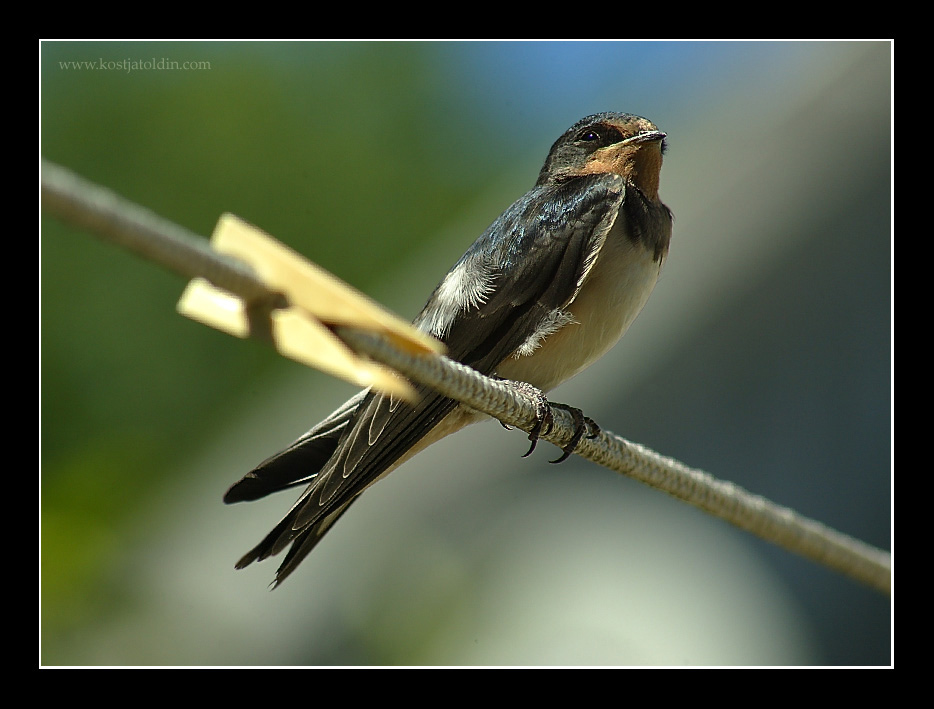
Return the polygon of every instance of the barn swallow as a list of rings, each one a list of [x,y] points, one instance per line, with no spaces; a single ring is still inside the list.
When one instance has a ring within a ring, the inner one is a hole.
[[[669,248],[672,226],[672,212],[659,200],[659,179],[667,136],[646,118],[624,113],[600,113],[578,121],[553,144],[534,187],[497,218],[438,284],[414,324],[446,344],[448,356],[486,374],[537,390],[543,402],[544,394],[593,363],[614,345],[641,311],[656,283]],[[275,587],[289,575],[364,490],[430,444],[486,416],[416,384],[417,399],[411,404],[372,390],[360,392],[283,451],[266,460],[230,488],[223,499],[228,503],[252,500],[289,487],[307,485],[303,493],[280,523],[236,564],[237,569],[289,549],[276,574]]]

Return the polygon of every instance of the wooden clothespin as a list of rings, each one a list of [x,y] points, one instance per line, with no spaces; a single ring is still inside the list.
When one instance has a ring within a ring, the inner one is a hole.
[[[212,247],[217,251],[237,258],[249,265],[270,291],[285,296],[285,307],[272,309],[270,313],[270,330],[274,346],[284,356],[363,387],[373,387],[390,394],[410,399],[414,396],[414,390],[407,380],[385,367],[354,352],[331,330],[336,326],[344,326],[383,335],[404,351],[419,353],[444,353],[443,344],[409,324],[325,270],[307,260],[266,233],[231,214],[223,214],[211,238]],[[244,339],[250,335],[247,306],[239,297],[212,285],[206,279],[194,278],[187,286],[177,306],[178,311],[185,316]]]

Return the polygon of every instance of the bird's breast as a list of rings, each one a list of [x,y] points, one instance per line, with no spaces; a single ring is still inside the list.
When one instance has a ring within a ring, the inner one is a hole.
[[[627,237],[625,220],[622,214],[606,240],[596,261],[573,302],[566,309],[573,319],[558,331],[549,335],[531,355],[507,358],[497,369],[497,374],[506,378],[527,382],[545,391],[552,389],[581,371],[604,355],[625,333],[645,304],[657,281],[661,264],[653,259],[653,252]]]

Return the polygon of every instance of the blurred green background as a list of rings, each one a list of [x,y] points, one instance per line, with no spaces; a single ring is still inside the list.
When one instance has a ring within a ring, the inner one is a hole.
[[[660,193],[676,215],[671,257],[648,308],[614,352],[554,397],[581,407],[604,426],[883,548],[891,549],[891,46],[887,43],[474,43],[201,43],[45,42],[41,44],[40,154],[206,237],[222,211],[235,212],[410,319],[458,256],[504,208],[532,185],[550,144],[574,121],[596,111],[621,110],[648,116],[670,135]],[[890,600],[580,459],[549,467],[549,450],[522,461],[526,438],[487,422],[433,447],[367,493],[286,585],[269,594],[272,562],[235,573],[232,563],[286,512],[294,494],[229,508],[220,503],[225,487],[339,405],[354,389],[277,356],[262,344],[236,340],[175,315],[182,279],[43,215],[40,226],[40,662],[49,665],[478,665],[889,664]],[[162,59],[199,67],[175,70],[139,67]]]

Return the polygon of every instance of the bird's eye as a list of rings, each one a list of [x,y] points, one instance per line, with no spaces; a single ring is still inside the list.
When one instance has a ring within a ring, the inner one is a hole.
[[[600,135],[596,131],[588,129],[588,130],[583,131],[579,134],[578,139],[580,141],[596,141],[600,139]]]

